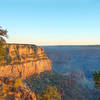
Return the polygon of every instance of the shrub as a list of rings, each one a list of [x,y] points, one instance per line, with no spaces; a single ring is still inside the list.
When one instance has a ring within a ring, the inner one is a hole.
[[[54,86],[48,86],[48,88],[44,91],[37,95],[37,100],[61,100],[61,97],[56,87]]]

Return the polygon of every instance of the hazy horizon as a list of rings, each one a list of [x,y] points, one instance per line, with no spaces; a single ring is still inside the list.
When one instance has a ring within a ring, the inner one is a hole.
[[[47,44],[41,45],[33,43],[27,43],[15,42],[7,42],[7,44],[27,44],[31,45],[44,46],[100,46],[100,44],[52,44],[48,45],[50,44],[46,45]]]
[[[0,16],[0,26],[4,27],[3,28],[8,30],[8,33],[9,37],[7,40],[7,42],[12,43],[36,44],[37,45],[99,45],[100,43],[100,1],[98,0],[47,0],[33,0],[35,1],[29,0],[1,0],[0,11],[1,15]]]

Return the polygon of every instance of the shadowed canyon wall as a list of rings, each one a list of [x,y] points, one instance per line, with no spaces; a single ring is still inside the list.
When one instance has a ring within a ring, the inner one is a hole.
[[[35,45],[23,44],[7,44],[6,46],[5,44],[6,53],[6,57],[5,55],[3,63],[0,67],[0,76],[12,76],[25,78],[31,75],[36,73],[38,74],[45,71],[49,71],[52,70],[52,64],[48,57],[47,56],[44,52],[44,51],[43,47],[42,49],[39,47]]]

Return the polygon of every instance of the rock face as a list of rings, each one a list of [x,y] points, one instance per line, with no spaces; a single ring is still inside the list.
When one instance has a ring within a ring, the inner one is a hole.
[[[40,74],[40,73],[45,71],[49,71],[53,68],[52,67],[51,68],[52,64],[48,57],[47,56],[44,52],[44,49],[34,45],[24,44],[7,44],[6,46],[5,44],[6,54],[6,55],[3,62],[2,66],[0,66],[0,76],[12,76],[25,78],[35,73]]]
[[[0,77],[0,100],[36,100],[36,97],[34,93],[23,83],[22,82],[20,79],[18,79],[11,77]]]

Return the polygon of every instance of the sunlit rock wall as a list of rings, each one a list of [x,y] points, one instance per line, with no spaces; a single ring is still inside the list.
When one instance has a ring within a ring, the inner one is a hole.
[[[24,44],[7,44],[6,46],[5,44],[6,54],[6,55],[3,62],[3,65],[0,66],[0,76],[14,76],[16,77],[21,76],[19,77],[25,78],[33,74],[38,73],[38,74],[45,71],[49,71],[52,70],[52,64],[50,60],[44,52],[44,49],[34,45]]]

